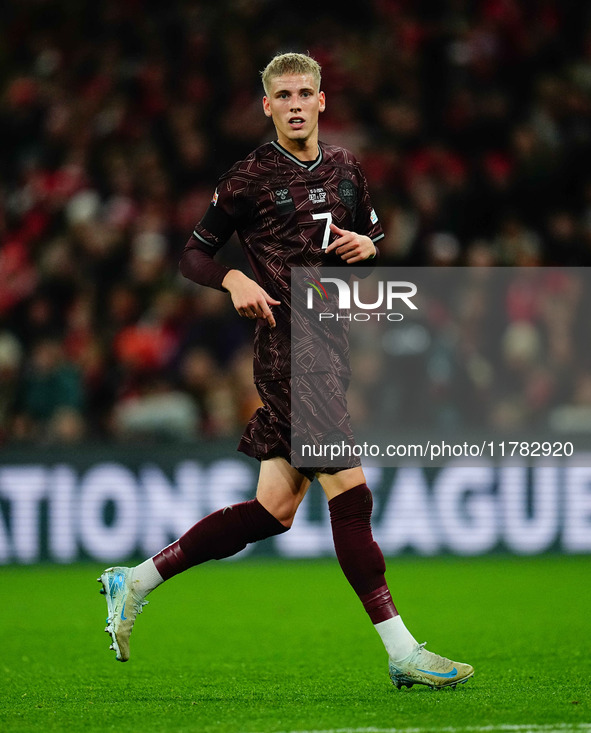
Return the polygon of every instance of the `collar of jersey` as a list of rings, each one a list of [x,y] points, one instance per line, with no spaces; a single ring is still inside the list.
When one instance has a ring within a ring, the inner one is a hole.
[[[311,165],[308,165],[290,153],[282,146],[276,141],[272,141],[272,144],[277,150],[291,161],[295,163],[301,167],[310,171],[314,170],[321,163],[323,159],[322,149],[320,145],[318,145],[319,153],[317,157]]]

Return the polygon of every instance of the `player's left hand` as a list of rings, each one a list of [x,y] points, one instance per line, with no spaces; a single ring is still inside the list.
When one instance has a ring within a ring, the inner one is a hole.
[[[375,256],[376,252],[375,246],[369,237],[354,232],[341,229],[331,223],[330,230],[338,237],[324,250],[329,253],[334,251],[340,258],[349,264],[353,264]]]

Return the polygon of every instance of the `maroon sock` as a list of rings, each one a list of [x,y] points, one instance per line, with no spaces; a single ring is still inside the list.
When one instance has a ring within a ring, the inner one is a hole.
[[[338,560],[347,579],[359,597],[374,624],[384,621],[397,615],[385,578],[385,563],[382,552],[373,538],[371,527],[371,516],[373,504],[371,492],[366,484],[361,484],[329,500],[329,508],[335,549]]]
[[[177,540],[153,557],[154,563],[159,574],[165,580],[191,567],[213,559],[221,559],[235,554],[251,543],[285,532],[288,528],[283,525],[258,502],[257,498],[253,500],[226,507],[207,516],[198,522]]]

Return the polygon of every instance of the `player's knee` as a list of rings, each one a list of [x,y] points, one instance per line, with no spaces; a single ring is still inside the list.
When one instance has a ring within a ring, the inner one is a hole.
[[[272,497],[266,496],[264,499],[258,498],[258,500],[265,509],[270,514],[287,529],[292,526],[298,506],[298,502],[292,497]]]
[[[293,523],[295,516],[296,511],[291,509],[288,507],[269,512],[287,529],[290,529]]]

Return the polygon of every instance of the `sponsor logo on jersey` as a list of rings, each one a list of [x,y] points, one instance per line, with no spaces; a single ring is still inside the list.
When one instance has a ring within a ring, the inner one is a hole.
[[[283,188],[275,190],[275,200],[278,212],[283,213],[293,211],[295,210],[295,205],[291,196],[288,188]]]
[[[371,210],[370,219],[372,224],[376,224],[378,221],[378,217],[374,209]]]
[[[357,191],[353,182],[348,179],[342,179],[338,185],[338,195],[340,199],[345,205],[345,206],[351,210],[355,209],[357,197]]]
[[[322,187],[318,187],[310,190],[309,195],[309,200],[313,203],[318,204],[322,203],[326,203],[326,199],[327,195],[326,191]]]

